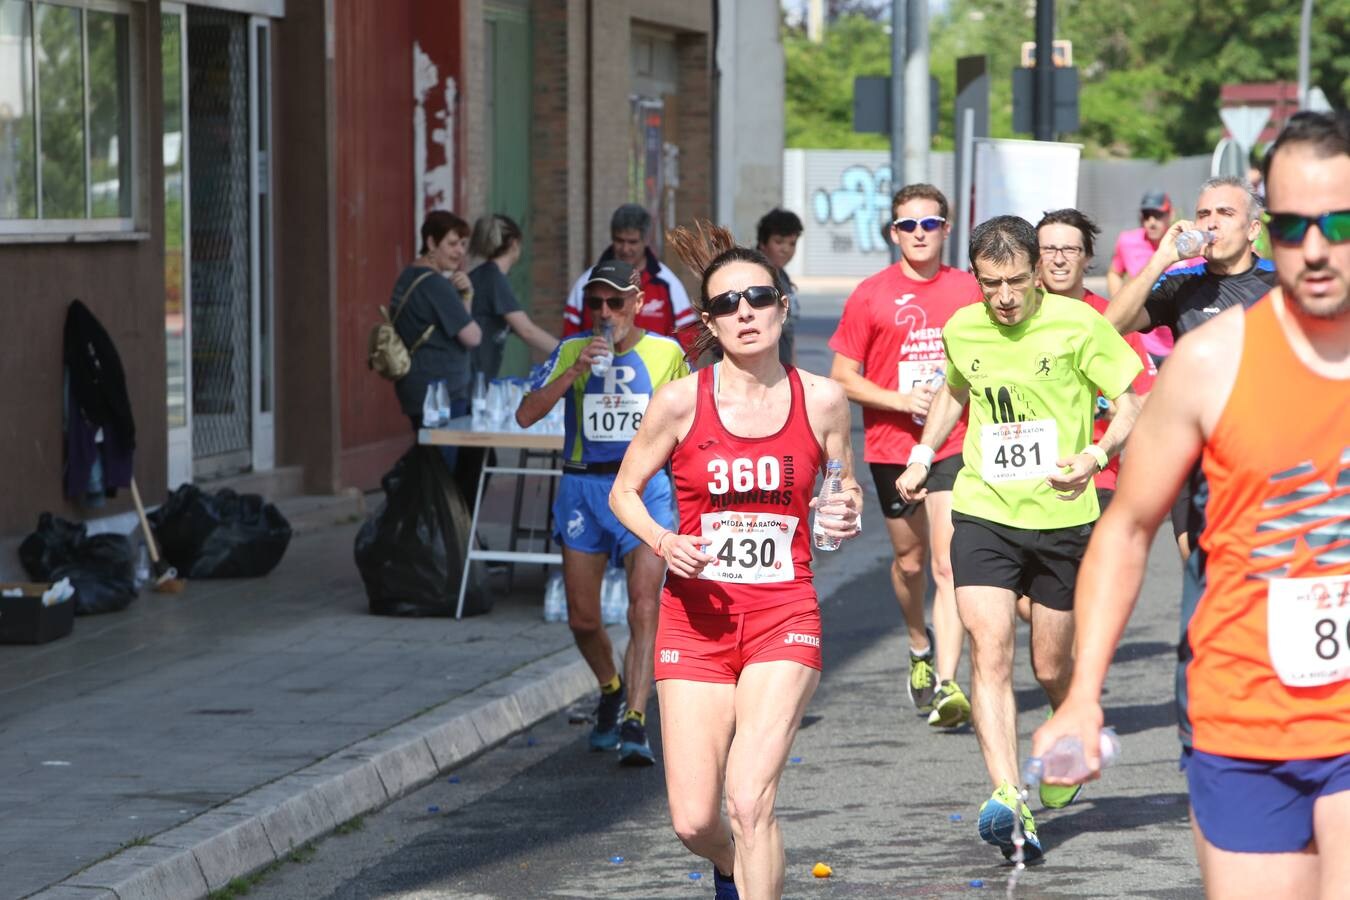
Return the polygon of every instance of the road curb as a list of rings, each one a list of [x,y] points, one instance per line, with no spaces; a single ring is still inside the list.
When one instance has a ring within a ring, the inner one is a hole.
[[[257,788],[150,839],[144,844],[123,850],[35,894],[29,900],[198,900],[287,856],[292,850],[327,834],[345,822],[378,809],[594,691],[596,680],[572,647],[554,653],[270,783]],[[610,634],[620,659],[627,646],[626,628]]]

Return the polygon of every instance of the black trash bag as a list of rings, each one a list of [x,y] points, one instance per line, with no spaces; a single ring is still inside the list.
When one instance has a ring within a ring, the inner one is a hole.
[[[74,600],[76,616],[122,611],[137,597],[134,566],[134,547],[130,539],[124,535],[104,533],[87,538],[77,549],[75,561],[58,567],[51,573],[53,582],[68,577],[75,590]]]
[[[289,523],[276,507],[256,494],[239,494],[227,488],[209,495],[193,484],[183,484],[169,495],[166,501],[148,517],[164,558],[184,576],[191,579],[256,577],[266,575],[280,562],[288,546],[292,532]]]
[[[468,509],[441,455],[432,448],[413,446],[381,480],[387,499],[359,531],[354,544],[355,560],[365,586],[371,614],[403,616],[454,616],[471,522]],[[471,568],[465,595],[464,616],[490,612],[494,598],[483,584],[481,572]]]
[[[78,546],[86,540],[86,526],[59,518],[48,512],[40,513],[36,531],[23,540],[19,548],[20,561],[30,578],[38,582],[51,582],[52,574],[57,568],[74,560]]]
[[[54,582],[68,577],[75,589],[75,614],[82,615],[121,611],[137,597],[134,569],[134,546],[126,536],[106,533],[87,537],[85,524],[69,522],[47,513],[41,513],[36,531],[24,540],[19,551],[22,565],[34,582]]]

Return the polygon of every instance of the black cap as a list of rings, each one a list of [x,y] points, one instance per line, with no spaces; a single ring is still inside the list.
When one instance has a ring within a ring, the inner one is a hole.
[[[592,269],[585,285],[596,283],[605,283],[620,291],[638,290],[638,286],[634,282],[634,269],[628,264],[617,259],[611,259],[600,262]]]
[[[1170,212],[1172,208],[1171,202],[1169,196],[1163,191],[1152,190],[1144,193],[1141,199],[1139,207],[1142,210],[1156,210],[1164,212]]]

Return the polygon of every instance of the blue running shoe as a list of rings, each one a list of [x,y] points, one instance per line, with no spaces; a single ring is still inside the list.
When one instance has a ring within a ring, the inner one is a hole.
[[[602,693],[595,714],[595,724],[589,736],[589,743],[592,751],[617,750],[620,746],[619,721],[626,709],[626,691],[621,682],[619,690],[609,694]]]
[[[635,718],[624,718],[619,729],[620,744],[619,749],[621,765],[632,767],[645,767],[654,765],[655,760],[644,725]]]
[[[722,875],[714,865],[714,874],[715,896],[714,900],[739,900],[739,895],[733,878],[731,877]]]
[[[1005,781],[980,808],[978,822],[978,833],[983,840],[998,847],[1006,859],[1011,859],[1015,851],[1014,834],[1019,808],[1024,839],[1024,862],[1029,863],[1038,859],[1044,854],[1039,841],[1034,820],[1028,808],[1022,803],[1015,787]]]

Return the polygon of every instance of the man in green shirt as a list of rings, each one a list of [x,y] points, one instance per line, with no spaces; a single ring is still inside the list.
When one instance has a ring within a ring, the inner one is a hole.
[[[1072,671],[1073,586],[1099,507],[1091,479],[1123,445],[1140,409],[1130,384],[1142,368],[1138,357],[1104,317],[1080,301],[1043,292],[1035,280],[1038,238],[1031,224],[1016,216],[1000,216],[981,224],[971,235],[969,256],[985,302],[958,309],[943,329],[948,381],[934,399],[924,431],[896,488],[906,501],[922,500],[931,459],[969,404],[971,412],[963,451],[964,463],[953,488],[952,562],[958,612],[971,637],[973,721],[995,792],[980,810],[979,835],[1011,858],[1019,773],[1012,671],[1017,597],[1032,597],[1031,644],[1033,670],[1054,708],[1064,699]],[[1097,391],[1117,403],[1118,412],[1104,436],[1094,444],[1091,436]],[[1076,797],[1076,789],[1050,786],[1041,790],[1042,805],[1059,809]],[[1041,848],[1029,810],[1021,809],[1027,860],[1041,856]]]

